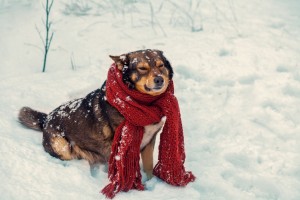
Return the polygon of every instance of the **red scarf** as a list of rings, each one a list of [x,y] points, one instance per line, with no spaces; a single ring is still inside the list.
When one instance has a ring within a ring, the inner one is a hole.
[[[169,83],[168,89],[163,94],[156,96],[152,96],[147,94],[143,94],[135,90],[129,89],[122,79],[122,74],[113,63],[109,71],[106,86],[106,94],[108,102],[113,106],[124,116],[125,120],[117,127],[113,141],[111,155],[109,161],[108,177],[110,182],[102,191],[108,198],[112,198],[120,191],[129,191],[130,189],[145,190],[141,180],[141,176],[139,162],[140,146],[143,136],[144,126],[159,122],[163,116],[166,116],[166,121],[160,139],[158,162],[154,168],[153,174],[172,185],[179,186],[184,186],[195,180],[195,176],[190,172],[185,171],[184,165],[185,157],[183,132],[178,102],[174,94],[174,88],[172,79]]]

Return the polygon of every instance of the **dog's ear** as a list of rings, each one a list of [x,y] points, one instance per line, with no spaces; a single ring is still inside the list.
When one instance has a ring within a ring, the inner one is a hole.
[[[120,71],[122,71],[124,66],[128,66],[129,61],[128,54],[123,54],[119,56],[114,56],[110,55],[110,58],[116,63],[117,67]]]
[[[173,69],[168,59],[163,55],[163,51],[160,51],[161,56],[163,60],[165,66],[169,71],[169,79],[171,80],[173,77],[173,73],[174,75]]]

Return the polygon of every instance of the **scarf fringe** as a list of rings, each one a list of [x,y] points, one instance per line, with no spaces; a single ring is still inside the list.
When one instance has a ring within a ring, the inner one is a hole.
[[[123,191],[128,191],[131,189],[144,190],[144,187],[141,181],[141,177],[139,162],[139,149],[140,145],[143,135],[143,128],[135,126],[124,120],[117,128],[115,132],[114,140],[119,141],[114,143],[113,142],[111,155],[109,162],[109,171],[108,171],[110,183],[101,191],[106,197],[112,199],[118,192]],[[129,134],[134,133],[136,134]]]
[[[105,195],[107,199],[108,198],[111,199],[115,197],[115,196],[120,190],[121,189],[117,188],[118,184],[116,183],[111,183],[109,184],[101,190],[101,193]]]
[[[176,169],[174,169],[174,165],[163,165],[159,163],[158,163],[153,170],[153,175],[163,180],[169,184],[175,186],[186,186],[188,183],[193,182],[195,181],[196,177],[189,171],[185,171],[184,167]],[[172,169],[173,169],[173,170],[169,170]]]
[[[117,182],[113,182],[115,183],[111,183],[104,187],[101,191],[101,193],[105,195],[107,197],[105,198],[113,199],[117,193],[121,191],[121,190],[124,191],[129,191],[131,189],[136,189],[140,191],[143,191],[145,188],[143,184],[142,183],[138,184],[135,184],[133,188],[127,188],[122,190],[119,183]]]

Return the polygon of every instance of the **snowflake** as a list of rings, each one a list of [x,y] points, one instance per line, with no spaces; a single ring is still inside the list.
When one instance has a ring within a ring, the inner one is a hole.
[[[131,97],[129,96],[127,96],[125,100],[128,101],[132,101]]]
[[[119,161],[121,159],[119,155],[117,155],[116,157],[115,155],[115,160]]]
[[[132,61],[131,63],[134,64],[138,62],[138,59],[135,57]]]
[[[118,104],[119,105],[123,108],[125,108],[125,104],[124,103],[121,99],[117,97],[117,98],[114,99],[114,103]]]

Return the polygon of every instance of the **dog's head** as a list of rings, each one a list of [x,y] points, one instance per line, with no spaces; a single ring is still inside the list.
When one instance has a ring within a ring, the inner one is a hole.
[[[129,88],[135,89],[142,93],[148,94],[154,96],[159,95],[165,92],[168,86],[169,82],[173,76],[173,70],[168,60],[164,56],[162,51],[156,50],[152,50],[148,49],[146,50],[141,50],[118,56],[110,56],[116,64],[118,69],[122,71],[124,83],[128,85]]]

